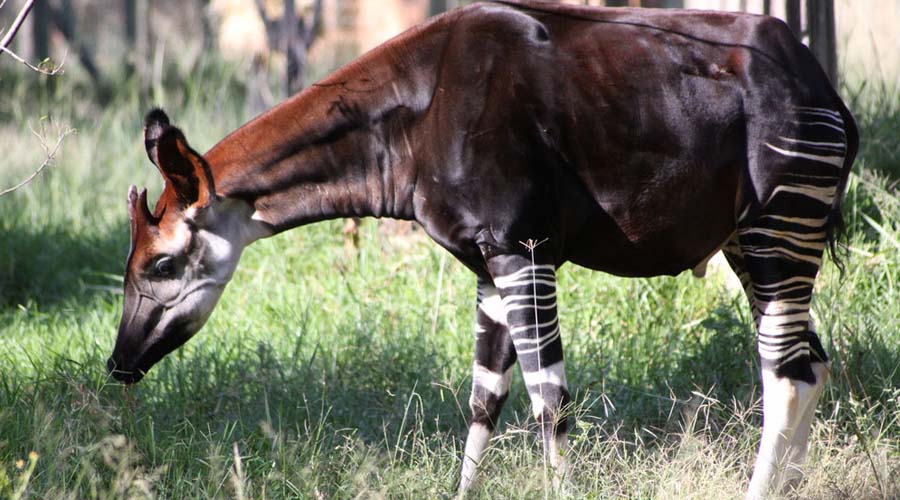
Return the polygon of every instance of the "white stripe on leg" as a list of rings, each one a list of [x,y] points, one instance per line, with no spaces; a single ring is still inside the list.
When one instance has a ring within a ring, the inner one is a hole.
[[[486,289],[483,297],[480,297],[478,307],[489,319],[498,324],[506,326],[507,322],[506,310],[499,294],[496,288],[484,286]]]
[[[537,371],[533,372],[523,372],[523,379],[527,387],[536,386],[540,384],[547,383],[559,386],[563,388],[567,388],[567,384],[564,365],[564,362],[561,360],[548,367],[544,367]]]
[[[513,368],[511,367],[502,374],[496,373],[477,363],[473,363],[473,393],[476,386],[482,387],[496,396],[500,397],[508,392]]]

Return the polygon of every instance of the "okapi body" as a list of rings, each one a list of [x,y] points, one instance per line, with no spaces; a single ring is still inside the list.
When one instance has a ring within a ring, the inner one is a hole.
[[[145,118],[145,146],[166,185],[153,212],[133,187],[129,194],[132,246],[126,268],[124,313],[109,368],[117,379],[131,383],[202,328],[248,243],[304,224],[340,217],[389,217],[419,221],[427,233],[478,276],[471,422],[462,463],[460,493],[468,490],[507,395],[513,366],[520,365],[552,467],[564,471],[567,425],[559,410],[569,401],[556,306],[555,270],[566,262],[622,276],[672,275],[700,266],[720,248],[744,285],[756,323],[763,382],[764,421],[761,444],[747,495],[753,498],[798,481],[817,400],[828,372],[827,357],[809,319],[811,295],[823,252],[840,226],[840,202],[858,142],[854,121],[811,54],[778,19],[741,14],[663,10],[601,9],[553,4],[497,2],[457,9],[395,38],[233,132],[202,156],[192,150],[164,113],[156,109]]]

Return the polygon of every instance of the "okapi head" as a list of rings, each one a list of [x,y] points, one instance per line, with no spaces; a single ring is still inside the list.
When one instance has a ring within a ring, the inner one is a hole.
[[[203,326],[231,277],[246,243],[241,224],[235,224],[235,206],[217,197],[209,167],[203,157],[190,148],[180,130],[172,126],[164,112],[156,108],[147,115],[144,125],[144,140],[148,156],[164,177],[165,186],[153,213],[148,207],[145,189],[138,193],[133,185],[128,192],[128,210],[131,227],[131,245],[124,278],[124,307],[114,351],[107,365],[114,378],[127,383],[136,382],[160,359],[184,343]]]

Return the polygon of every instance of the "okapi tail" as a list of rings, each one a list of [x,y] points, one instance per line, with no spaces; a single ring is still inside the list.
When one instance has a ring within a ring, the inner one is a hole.
[[[846,237],[846,228],[842,213],[842,206],[853,163],[858,152],[859,144],[859,136],[856,123],[851,113],[835,91],[832,91],[837,108],[843,121],[846,143],[845,154],[836,192],[825,228],[829,255],[843,276],[845,271],[844,258],[846,252],[838,252],[838,243]]]

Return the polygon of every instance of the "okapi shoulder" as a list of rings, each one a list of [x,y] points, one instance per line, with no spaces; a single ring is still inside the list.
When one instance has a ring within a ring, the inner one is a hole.
[[[455,33],[482,34],[492,36],[517,36],[521,39],[542,44],[549,40],[549,34],[546,27],[530,12],[502,2],[492,2],[488,3],[477,3],[458,10],[458,16],[453,28]]]

